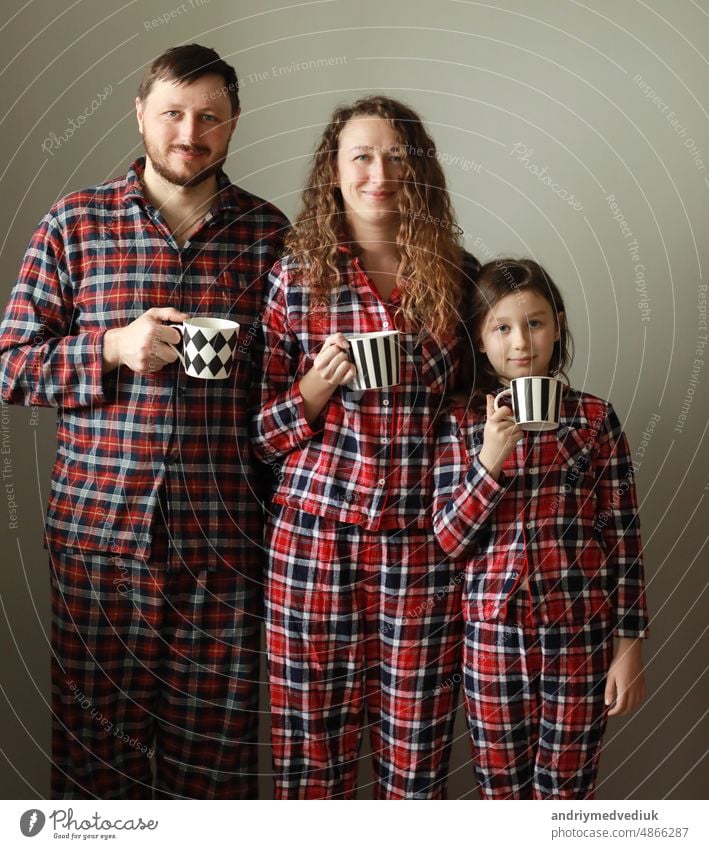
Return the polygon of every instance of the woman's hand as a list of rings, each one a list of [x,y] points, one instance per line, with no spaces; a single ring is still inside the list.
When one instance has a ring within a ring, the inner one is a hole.
[[[356,374],[356,366],[348,359],[349,345],[343,333],[337,333],[327,337],[320,351],[315,358],[313,366],[301,380],[299,386],[304,403],[306,420],[312,426],[327,402],[337,388],[353,379]]]
[[[345,336],[340,332],[327,337],[314,361],[313,367],[309,374],[313,372],[325,383],[333,389],[352,380],[356,374],[356,368],[349,358],[349,344]]]
[[[483,445],[479,455],[479,460],[488,472],[497,481],[503,465],[508,456],[514,451],[517,443],[524,437],[524,433],[511,417],[513,413],[509,407],[503,406],[496,410],[494,408],[494,395],[487,394],[487,418],[483,435]]]
[[[613,659],[610,665],[605,690],[605,702],[607,706],[613,705],[608,712],[608,716],[619,716],[630,712],[636,708],[645,697],[646,691],[642,657],[642,640],[633,638],[618,638]]]

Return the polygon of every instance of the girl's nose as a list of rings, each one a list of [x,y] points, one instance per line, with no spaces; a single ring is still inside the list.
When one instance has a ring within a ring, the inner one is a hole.
[[[519,350],[526,350],[530,347],[531,343],[529,335],[525,330],[519,329],[514,333],[513,340],[513,346]]]

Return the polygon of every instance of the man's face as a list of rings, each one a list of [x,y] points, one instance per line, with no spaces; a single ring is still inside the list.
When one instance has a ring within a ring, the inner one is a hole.
[[[157,80],[144,102],[136,97],[136,113],[147,156],[155,172],[166,181],[176,186],[187,187],[195,186],[219,172],[226,158],[229,143],[239,115],[232,115],[231,102],[222,77],[218,75],[207,75],[188,85],[171,80]]]

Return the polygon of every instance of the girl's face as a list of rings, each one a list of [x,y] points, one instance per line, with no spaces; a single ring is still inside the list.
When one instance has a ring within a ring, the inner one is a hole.
[[[563,313],[555,316],[552,304],[543,296],[530,289],[521,289],[504,297],[489,311],[482,324],[479,350],[485,353],[498,376],[506,383],[514,378],[526,376],[547,376],[555,342],[559,340],[559,322],[563,321]]]
[[[337,160],[337,183],[341,191],[348,222],[356,228],[357,224],[374,225],[380,224],[390,227],[396,222],[392,214],[398,215],[397,197],[403,173],[402,160],[403,156],[397,136],[388,121],[378,117],[360,116],[351,119],[346,123],[339,136]]]

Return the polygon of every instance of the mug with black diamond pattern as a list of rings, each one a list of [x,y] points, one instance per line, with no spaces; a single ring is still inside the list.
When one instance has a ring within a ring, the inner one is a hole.
[[[187,375],[201,379],[218,380],[229,377],[233,364],[238,342],[239,323],[230,320],[217,318],[198,318],[186,319],[182,324],[170,324],[182,334],[182,350],[173,345]]]

